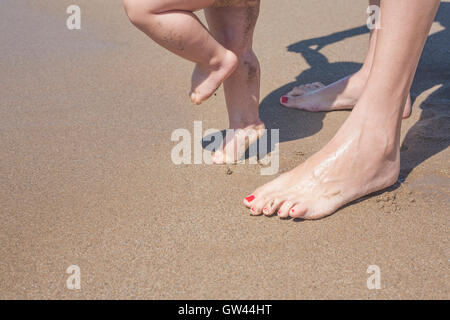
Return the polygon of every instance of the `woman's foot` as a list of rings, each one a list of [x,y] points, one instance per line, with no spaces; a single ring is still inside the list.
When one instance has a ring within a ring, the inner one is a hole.
[[[361,71],[339,80],[327,86],[319,82],[299,86],[294,88],[280,99],[280,103],[287,108],[292,108],[314,112],[344,110],[351,110],[357,102],[362,93],[367,80],[368,74]],[[411,115],[412,106],[410,96],[408,96],[403,115],[404,120]]]
[[[396,134],[383,129],[387,120],[383,118],[367,121],[370,114],[364,111],[358,113],[367,106],[362,103],[359,110],[355,109],[335,136],[325,147],[302,164],[289,172],[282,175],[273,181],[259,188],[251,195],[244,200],[244,204],[250,208],[253,215],[265,214],[270,215],[277,212],[280,217],[289,217],[311,219],[317,219],[331,214],[349,202],[392,185],[397,181],[400,168],[399,140]]]
[[[223,147],[215,152],[212,157],[213,163],[217,164],[234,163],[240,160],[250,145],[257,141],[265,132],[265,124],[259,120],[251,124],[242,124],[230,126],[230,128],[227,132],[224,141]]]
[[[236,68],[238,64],[238,58],[232,51],[226,50],[226,54],[217,61],[213,61],[209,66],[203,66],[197,63],[192,75],[190,97],[192,102],[198,105],[211,96],[223,82]]]

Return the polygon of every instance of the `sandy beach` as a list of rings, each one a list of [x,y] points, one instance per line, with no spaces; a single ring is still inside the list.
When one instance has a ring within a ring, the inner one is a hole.
[[[226,129],[228,125],[223,90],[198,107],[190,103],[188,96],[193,65],[165,51],[136,30],[127,19],[120,0],[38,0],[2,0],[0,23],[0,299],[450,299],[449,288],[450,120],[450,1],[443,1],[431,30],[411,92],[414,102],[412,117],[403,121],[401,175],[398,183],[389,189],[354,202],[325,219],[314,221],[281,220],[277,217],[252,217],[242,203],[243,197],[275,177],[260,175],[260,165],[175,165],[171,159],[171,133],[180,127],[193,131],[194,121],[202,121],[204,128]],[[364,59],[368,44],[366,2],[349,0],[327,1],[263,0],[255,37],[255,50],[260,59],[262,72],[260,115],[268,128],[280,129],[280,173],[290,170],[324,146],[348,117],[349,112],[311,113],[283,108],[278,103],[279,97],[295,85],[318,81],[329,83],[358,70]],[[81,30],[68,30],[66,8],[75,3],[82,9]],[[81,271],[81,290],[70,290],[66,287],[67,267],[78,265]],[[367,268],[372,265],[379,266],[381,274],[381,289],[369,291]]]

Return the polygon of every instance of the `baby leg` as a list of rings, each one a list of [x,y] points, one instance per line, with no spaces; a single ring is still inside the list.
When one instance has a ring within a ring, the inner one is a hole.
[[[202,24],[193,12],[212,5],[215,0],[191,0],[187,1],[179,0],[123,0],[126,11],[132,23],[157,43],[174,53],[197,64],[192,81],[191,100],[195,103],[199,104],[212,95],[217,88],[234,70],[237,64],[237,58],[231,51],[226,49],[216,41]]]
[[[228,133],[222,150],[218,150],[212,158],[215,163],[235,162],[241,157],[250,144],[256,141],[264,132],[265,127],[259,117],[258,111],[260,90],[260,69],[258,60],[252,48],[253,34],[259,12],[259,0],[246,1],[242,0],[229,1],[225,0],[220,0],[212,7],[205,10],[207,21],[211,32],[218,41],[226,48],[232,51],[238,58],[238,68],[224,81],[224,88],[230,128],[235,130]]]

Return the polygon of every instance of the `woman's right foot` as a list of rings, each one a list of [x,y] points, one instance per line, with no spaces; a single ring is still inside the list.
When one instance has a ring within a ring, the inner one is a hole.
[[[213,94],[226,78],[230,76],[236,68],[238,64],[238,58],[232,51],[226,50],[224,56],[219,58],[219,61],[215,61],[208,66],[204,66],[197,64],[192,75],[190,97],[192,102],[198,105],[208,98]]]
[[[363,91],[367,78],[364,72],[358,72],[354,74],[341,79],[327,86],[317,82],[310,84],[302,85],[294,88],[288,93],[280,98],[280,102],[283,106],[312,112],[317,112],[343,110],[352,110]],[[410,96],[408,96],[403,115],[403,119],[408,118],[411,114],[412,105]]]
[[[383,103],[390,98],[377,100],[373,99],[366,101],[362,98],[335,136],[324,148],[294,169],[281,175],[276,179],[259,188],[244,200],[244,205],[251,209],[251,215],[271,215],[277,212],[280,217],[284,218],[288,217],[308,219],[318,219],[331,214],[343,206],[359,198],[392,185],[397,181],[400,169],[400,156],[398,132],[400,129],[394,118],[382,113],[379,117],[373,117],[374,110],[378,110],[378,103]],[[396,126],[395,130],[385,130]]]

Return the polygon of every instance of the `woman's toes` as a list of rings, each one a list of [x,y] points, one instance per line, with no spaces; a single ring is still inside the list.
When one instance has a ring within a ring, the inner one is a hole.
[[[295,87],[286,95],[291,96],[297,96],[305,94],[307,91],[307,89],[305,85],[301,85],[296,87]]]
[[[279,209],[283,202],[279,197],[275,197],[267,203],[265,207],[268,209],[263,213],[268,216],[275,214],[275,212]]]
[[[284,97],[283,95],[280,99],[280,103],[284,105],[288,103],[289,101],[289,99],[290,97],[286,95]]]
[[[308,89],[311,91],[313,91],[317,90],[323,86],[320,83],[316,82],[314,83],[312,83],[308,85]]]
[[[257,201],[255,200],[250,208],[250,211],[251,215],[259,215],[263,214],[263,211],[266,200],[261,200]]]
[[[323,83],[319,82],[315,82],[311,84],[317,89],[319,89],[325,87],[325,85]]]
[[[296,204],[290,209],[289,214],[292,218],[299,218],[303,217],[306,213],[307,212],[307,208],[304,205],[300,204]]]
[[[281,97],[280,99],[280,103],[285,106],[288,107],[298,107],[298,99],[303,98],[304,95],[310,92],[312,92],[322,88],[326,86],[325,85],[319,82],[313,82],[315,83],[311,83],[295,87],[289,92]]]
[[[280,99],[280,103],[285,104],[286,104],[292,99],[303,95],[309,91],[310,89],[307,88],[307,85],[302,85],[300,86],[294,87],[293,89],[286,94],[281,97]]]
[[[290,201],[285,201],[281,206],[278,211],[278,216],[281,218],[285,218],[289,217],[289,212],[292,207],[294,204]]]
[[[250,210],[250,214],[256,216],[261,214],[259,212],[258,214],[256,207],[252,206],[251,206]]]
[[[280,103],[285,106],[289,106],[291,103],[294,98],[295,100],[295,97],[285,95],[280,98]]]
[[[288,108],[292,108],[303,109],[299,106],[301,106],[301,98],[303,97],[287,97],[287,99],[282,100],[281,103],[284,106]]]
[[[265,206],[264,206],[263,210],[263,214],[267,216],[270,215],[271,206],[267,205]]]
[[[257,198],[253,201],[252,202],[251,208],[250,208],[252,216],[253,215],[259,215],[263,213],[264,206],[267,201],[268,200],[264,197],[261,197]]]
[[[245,198],[244,199],[244,205],[249,208],[252,206],[252,202],[256,201],[255,200],[255,195],[250,195]]]
[[[309,92],[315,90],[325,87],[325,85],[319,82],[316,82],[312,83],[298,86],[293,88],[293,89],[283,96],[280,99],[282,103],[287,103],[290,98],[296,97],[304,95]]]

